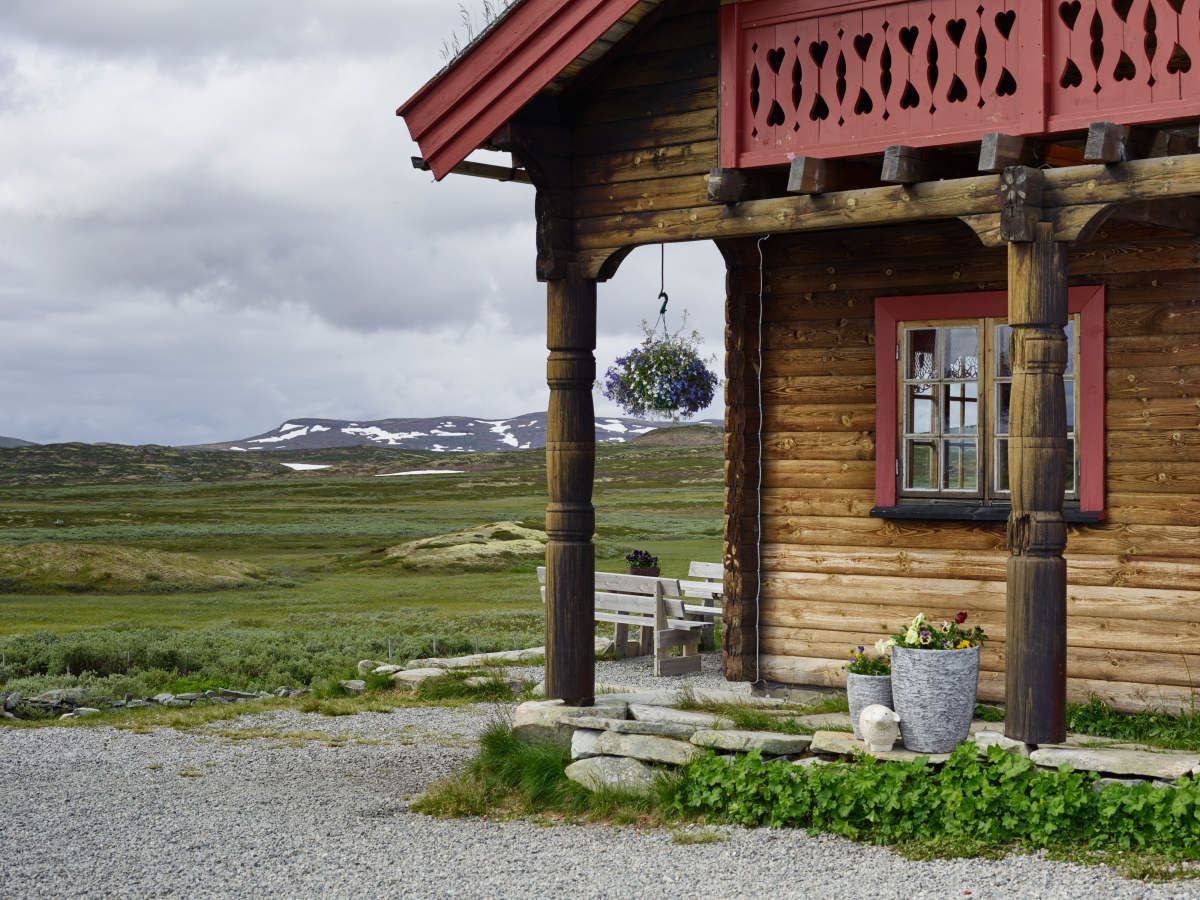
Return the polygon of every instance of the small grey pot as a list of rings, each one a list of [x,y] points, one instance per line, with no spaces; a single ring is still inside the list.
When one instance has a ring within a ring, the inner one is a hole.
[[[906,749],[928,753],[948,753],[968,737],[976,701],[981,649],[977,646],[961,650],[916,650],[899,647],[892,648],[892,681],[894,709],[900,717],[901,736]]]
[[[859,722],[861,711],[870,705],[877,704],[893,709],[892,677],[888,675],[877,676],[847,673],[847,695],[852,726],[855,738],[862,739]]]

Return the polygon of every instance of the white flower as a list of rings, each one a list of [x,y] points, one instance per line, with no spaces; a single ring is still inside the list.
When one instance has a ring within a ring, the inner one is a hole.
[[[911,644],[919,642],[919,631],[916,623],[915,622],[908,627],[905,636],[905,642]]]
[[[894,638],[890,637],[885,639],[880,639],[875,645],[877,652],[881,655],[886,655],[891,648],[895,646],[895,642]]]

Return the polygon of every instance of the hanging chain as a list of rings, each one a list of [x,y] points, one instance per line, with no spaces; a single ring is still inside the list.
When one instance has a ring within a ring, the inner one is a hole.
[[[662,301],[657,321],[656,321],[653,333],[657,333],[660,324],[663,332],[664,339],[670,340],[670,334],[667,326],[666,315],[669,299],[668,295],[665,290],[665,244],[660,244],[660,292],[657,299]]]

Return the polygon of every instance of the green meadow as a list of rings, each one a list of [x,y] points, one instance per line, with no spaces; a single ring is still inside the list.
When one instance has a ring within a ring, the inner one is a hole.
[[[460,456],[369,448],[246,456],[221,452],[65,445],[0,451],[0,687],[28,694],[51,687],[83,685],[96,697],[224,687],[255,689],[303,686],[351,671],[358,658],[404,659],[541,644],[543,620],[533,557],[506,560],[483,567],[422,566],[388,557],[387,547],[503,520],[541,529],[546,495],[543,451]],[[720,560],[722,471],[720,441],[709,431],[682,429],[671,438],[599,447],[595,491],[598,567],[620,571],[629,548],[641,547],[659,555],[665,574],[684,575],[689,559]],[[377,477],[396,471],[429,468],[463,469],[463,475]],[[328,463],[323,471],[290,473],[280,462]]]

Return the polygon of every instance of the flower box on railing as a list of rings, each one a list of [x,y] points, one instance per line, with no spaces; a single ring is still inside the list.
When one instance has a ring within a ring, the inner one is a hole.
[[[927,147],[976,141],[989,132],[1032,135],[1082,128],[1096,121],[1140,124],[1200,114],[1200,0],[1065,0],[1026,2],[1011,0],[862,0],[837,3],[826,0],[751,0],[722,7],[721,60],[721,165],[734,168],[785,163],[793,155],[836,157],[877,152],[895,143]]]

